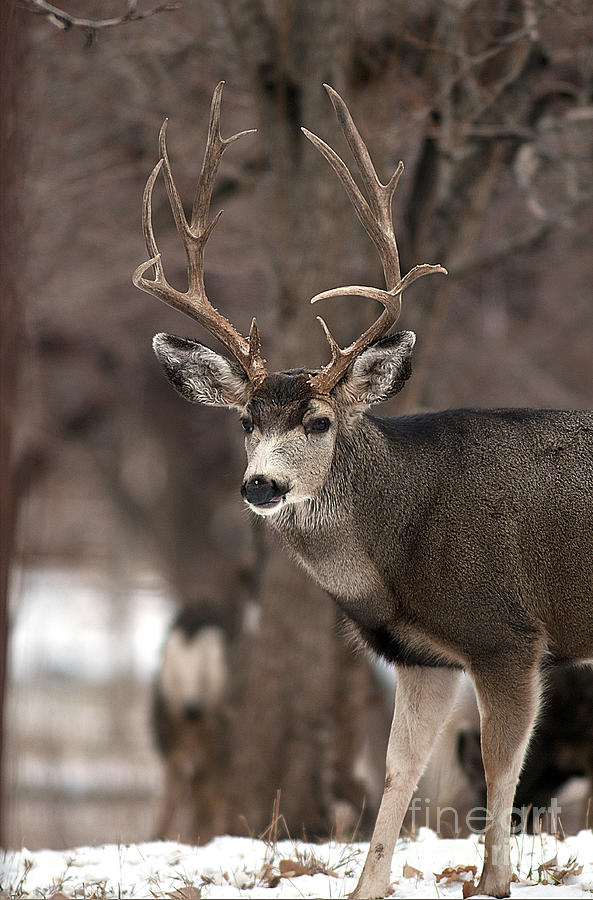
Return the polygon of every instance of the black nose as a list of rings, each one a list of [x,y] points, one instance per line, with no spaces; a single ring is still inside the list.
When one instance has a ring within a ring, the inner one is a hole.
[[[284,486],[280,485],[274,480],[270,479],[263,475],[254,475],[243,484],[241,491],[243,497],[250,503],[257,506],[265,506],[272,505],[279,502],[288,489]]]
[[[202,714],[202,710],[201,705],[197,702],[191,702],[186,704],[184,708],[184,712],[186,719],[192,721],[196,721],[201,718]]]

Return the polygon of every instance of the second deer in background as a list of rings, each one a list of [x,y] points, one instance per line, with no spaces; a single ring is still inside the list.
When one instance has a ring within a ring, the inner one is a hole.
[[[174,620],[166,637],[161,660],[153,688],[152,725],[155,741],[165,767],[163,794],[157,819],[155,836],[160,839],[181,839],[194,843],[204,843],[220,832],[225,818],[226,794],[224,780],[227,746],[227,684],[228,680],[227,639],[221,617],[215,609],[196,603],[182,608]]]

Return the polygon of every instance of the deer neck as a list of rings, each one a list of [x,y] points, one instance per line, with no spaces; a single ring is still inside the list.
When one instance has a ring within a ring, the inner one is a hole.
[[[288,506],[271,519],[271,523],[291,552],[321,586],[347,600],[361,599],[385,591],[385,587],[368,547],[368,542],[361,540],[361,535],[372,526],[372,517],[381,493],[381,485],[389,476],[385,469],[389,467],[390,454],[386,439],[374,423],[373,419],[365,416],[341,432],[337,439],[332,462],[325,485],[317,498]]]

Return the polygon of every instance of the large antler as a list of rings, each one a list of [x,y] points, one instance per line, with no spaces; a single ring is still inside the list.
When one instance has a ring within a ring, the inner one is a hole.
[[[338,383],[353,360],[368,346],[387,334],[400,315],[402,292],[421,276],[435,272],[448,273],[441,265],[417,265],[402,280],[391,209],[393,196],[404,167],[402,161],[387,184],[382,184],[377,175],[367,148],[344,101],[333,88],[324,84],[333,106],[340,126],[356,162],[368,197],[363,196],[347,166],[334,150],[318,137],[303,127],[303,132],[330,164],[340,179],[362,224],[377,248],[384,270],[386,289],[357,285],[341,287],[322,292],[312,298],[311,303],[337,296],[352,295],[366,297],[379,301],[384,307],[383,313],[359,338],[345,349],[340,348],[322,318],[318,317],[331,348],[332,360],[321,371],[310,376],[310,380],[320,392],[327,393]]]
[[[207,142],[192,209],[191,222],[187,222],[180,197],[173,179],[166,144],[167,118],[163,123],[159,136],[160,159],[147,180],[143,196],[142,225],[149,259],[136,268],[132,279],[135,286],[147,292],[189,316],[206,328],[228,348],[241,365],[254,385],[259,384],[266,376],[265,361],[260,354],[260,340],[255,318],[252,320],[249,338],[244,338],[219,311],[212,306],[206,294],[204,282],[204,247],[222,213],[221,209],[209,223],[208,218],[213,189],[220,161],[226,148],[244,135],[252,133],[255,129],[238,133],[224,140],[220,133],[220,109],[224,82],[220,81],[214,91],[212,99]],[[166,279],[161,257],[155,238],[152,223],[152,194],[155,182],[162,169],[166,188],[177,231],[182,239],[187,257],[188,290],[184,293],[173,288]],[[145,279],[144,273],[154,267],[154,280]]]

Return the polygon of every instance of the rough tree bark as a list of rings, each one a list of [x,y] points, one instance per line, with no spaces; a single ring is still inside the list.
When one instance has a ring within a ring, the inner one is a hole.
[[[19,65],[22,60],[24,38],[20,14],[11,3],[0,4],[0,106],[2,113],[0,120],[0,157],[2,164],[0,171],[0,514],[1,518],[0,531],[0,846],[3,842],[4,778],[3,760],[4,742],[4,704],[6,685],[9,618],[8,600],[9,580],[12,557],[16,508],[13,449],[16,416],[15,401],[21,319],[19,301],[18,278],[22,261],[19,203],[19,142],[23,138],[17,127],[21,84],[19,78]]]

